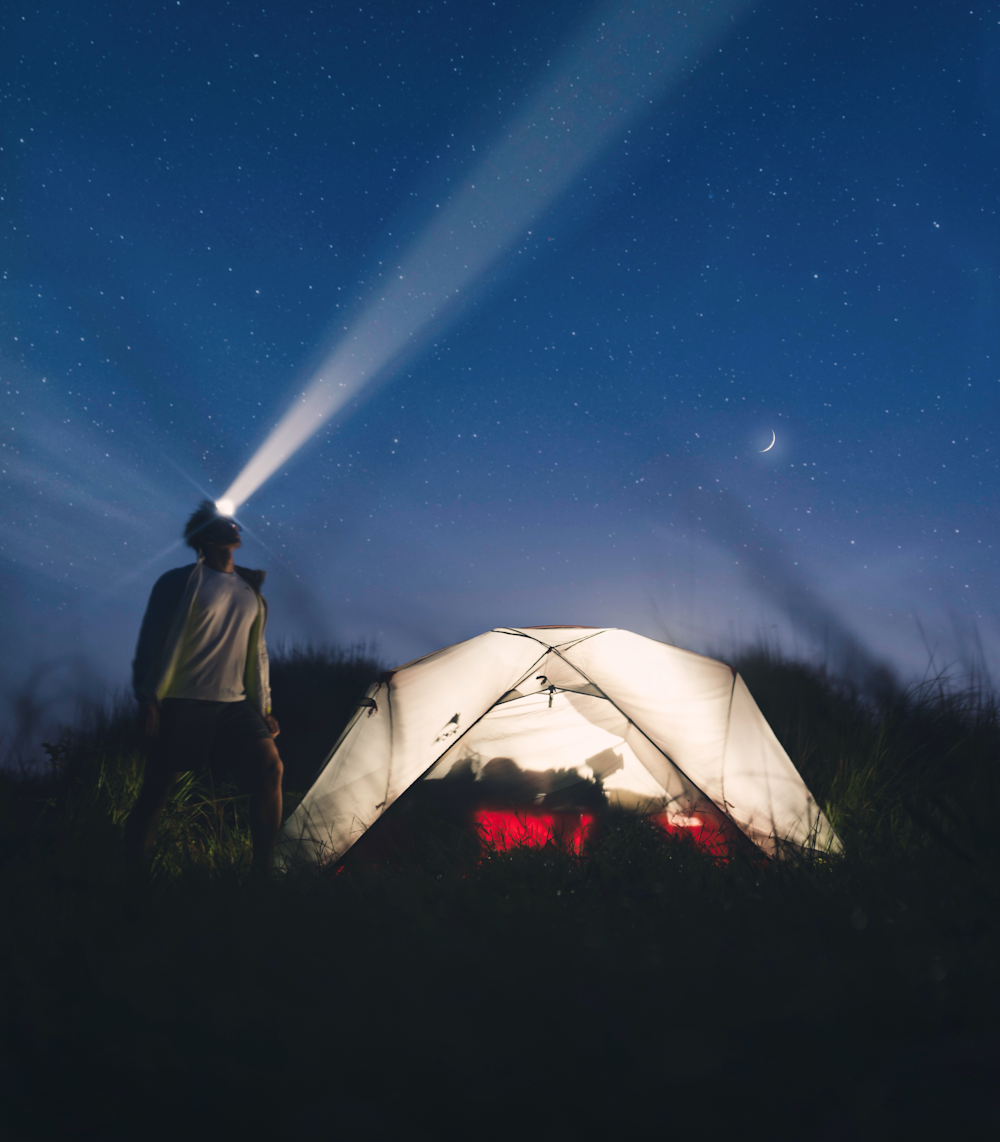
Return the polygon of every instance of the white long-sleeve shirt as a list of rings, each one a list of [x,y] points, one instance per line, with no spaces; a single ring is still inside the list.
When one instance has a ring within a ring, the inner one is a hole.
[[[202,566],[202,579],[198,585],[183,633],[175,672],[164,697],[233,702],[246,698],[244,680],[251,631],[259,613],[260,601],[254,589],[238,574],[221,572]]]

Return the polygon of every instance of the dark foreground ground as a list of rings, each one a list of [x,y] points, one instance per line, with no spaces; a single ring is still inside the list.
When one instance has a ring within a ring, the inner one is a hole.
[[[16,1139],[389,1138],[429,1132],[444,1136],[719,1136],[815,1138],[957,1137],[994,1130],[1000,1104],[997,776],[1000,735],[995,706],[984,695],[885,694],[867,701],[809,669],[757,658],[742,665],[748,684],[848,846],[844,859],[764,865],[736,858],[725,865],[635,819],[609,821],[596,845],[579,855],[550,848],[497,853],[479,862],[444,832],[407,860],[379,867],[348,866],[337,876],[297,873],[261,886],[248,882],[241,796],[218,780],[187,783],[172,805],[152,880],[131,883],[117,865],[121,822],[135,791],[142,753],[119,723],[54,744],[44,780],[9,774],[0,791],[0,1095],[0,1137]],[[311,676],[337,686],[348,710],[372,663],[314,655]],[[308,749],[295,761],[295,734],[289,726],[290,782],[306,785]],[[299,738],[335,734],[302,716]],[[307,660],[292,656],[286,679]]]

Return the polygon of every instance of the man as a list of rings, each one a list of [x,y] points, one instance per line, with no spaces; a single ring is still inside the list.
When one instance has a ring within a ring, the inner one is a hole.
[[[125,854],[135,864],[149,864],[161,812],[180,773],[206,765],[214,746],[224,741],[233,746],[239,768],[251,786],[250,823],[253,846],[253,873],[263,877],[271,867],[282,811],[282,764],[274,740],[280,729],[270,710],[268,661],[264,637],[268,608],[260,592],[265,573],[235,566],[232,553],[241,546],[240,527],[206,499],[190,517],[184,532],[185,541],[199,554],[197,563],[166,572],[154,585],[144,617],[133,664],[133,687],[150,747],[143,786],[125,828]]]

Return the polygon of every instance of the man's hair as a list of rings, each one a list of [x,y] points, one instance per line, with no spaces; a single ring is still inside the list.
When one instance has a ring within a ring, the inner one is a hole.
[[[205,542],[212,542],[212,525],[219,519],[229,520],[229,517],[221,515],[216,506],[211,500],[204,499],[188,520],[184,530],[184,539],[188,546],[199,551]]]

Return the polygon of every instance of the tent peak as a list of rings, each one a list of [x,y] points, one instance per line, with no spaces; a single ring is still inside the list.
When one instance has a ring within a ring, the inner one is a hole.
[[[563,649],[616,629],[612,628],[575,625],[564,626],[548,624],[530,627],[520,627],[502,626],[493,628],[492,634],[501,634],[530,639],[550,649],[561,648]]]
[[[567,629],[574,630],[592,630],[609,629],[576,624],[545,624],[543,625],[538,625],[521,628],[512,628],[510,629],[531,630]]]

